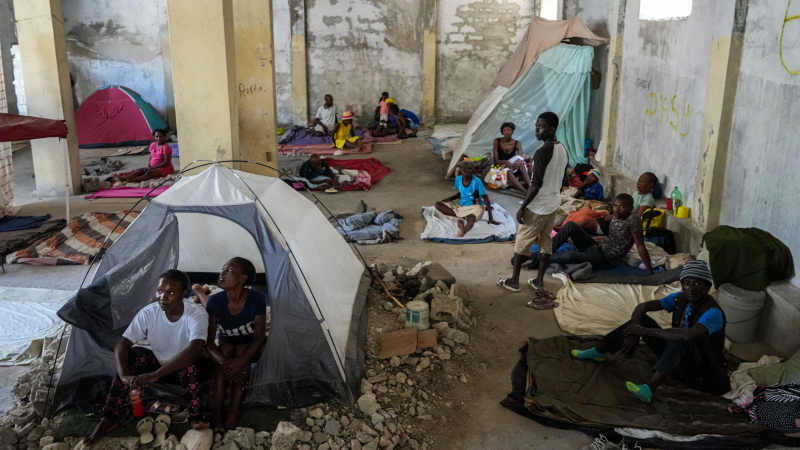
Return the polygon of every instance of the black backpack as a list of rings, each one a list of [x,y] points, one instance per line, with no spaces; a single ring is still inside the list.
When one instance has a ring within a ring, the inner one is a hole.
[[[645,242],[650,242],[665,250],[668,254],[672,255],[677,252],[674,234],[672,231],[661,227],[651,227],[649,226],[653,218],[661,214],[661,212],[654,209],[650,209],[644,213],[642,217],[644,225],[644,230],[646,231]]]

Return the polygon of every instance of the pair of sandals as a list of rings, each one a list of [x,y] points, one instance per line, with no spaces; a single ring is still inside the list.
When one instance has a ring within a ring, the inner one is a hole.
[[[143,417],[138,423],[136,429],[140,436],[139,440],[141,444],[151,444],[151,447],[160,447],[169,435],[169,430],[171,423],[171,417],[166,414],[161,414],[156,417],[155,421],[152,417]]]
[[[549,292],[543,287],[537,287],[535,284],[535,278],[531,278],[527,282],[529,286],[535,290],[536,294],[533,300],[529,301],[525,306],[538,310],[553,309],[558,307],[559,303],[555,301],[556,297],[555,295]],[[499,286],[514,292],[519,292],[522,290],[518,287],[513,287],[506,284],[509,279],[501,278],[495,283]]]

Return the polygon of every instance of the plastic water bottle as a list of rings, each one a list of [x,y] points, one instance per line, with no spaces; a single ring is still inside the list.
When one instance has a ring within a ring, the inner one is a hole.
[[[145,415],[145,411],[142,403],[140,390],[136,388],[129,388],[129,398],[131,402],[133,409],[134,416],[138,418]]]
[[[670,195],[672,211],[677,211],[678,208],[683,205],[682,195],[677,186],[676,186]]]

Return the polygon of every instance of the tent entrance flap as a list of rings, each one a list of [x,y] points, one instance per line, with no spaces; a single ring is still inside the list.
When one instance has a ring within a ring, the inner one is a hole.
[[[225,262],[234,257],[242,257],[254,263],[257,273],[264,273],[265,269],[261,253],[255,239],[247,230],[225,218],[217,216],[194,213],[177,213],[180,238],[178,269],[187,272],[219,272]]]

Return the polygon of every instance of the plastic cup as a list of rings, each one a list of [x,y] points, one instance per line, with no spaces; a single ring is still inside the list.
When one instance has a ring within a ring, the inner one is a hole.
[[[666,201],[666,209],[670,211],[672,210],[672,200],[671,198],[667,198]]]

